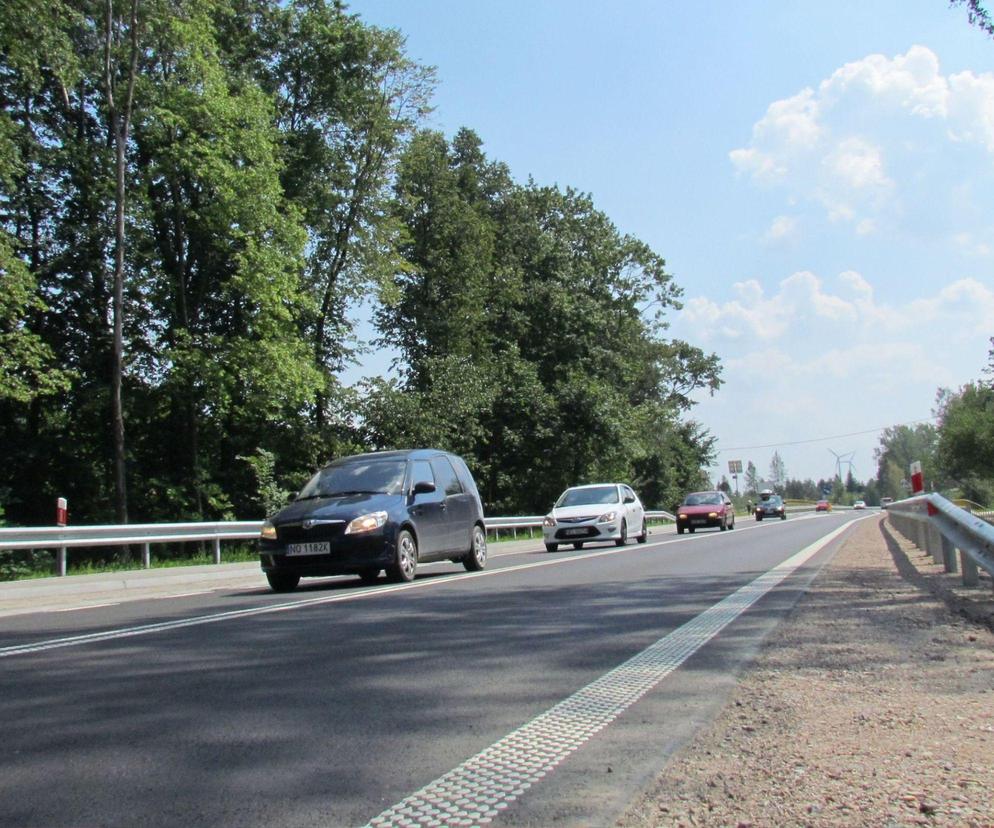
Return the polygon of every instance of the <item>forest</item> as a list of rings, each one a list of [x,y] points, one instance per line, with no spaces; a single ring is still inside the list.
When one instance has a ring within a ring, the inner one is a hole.
[[[582,191],[517,179],[469,126],[448,137],[426,127],[436,81],[433,69],[408,58],[402,33],[371,27],[334,0],[74,0],[7,0],[0,22],[0,383],[0,519],[14,525],[50,525],[56,497],[67,497],[73,524],[262,518],[327,460],[355,452],[427,445],[457,452],[469,462],[490,515],[544,511],[565,486],[598,479],[629,480],[649,507],[671,506],[688,489],[706,485],[715,440],[691,415],[693,393],[715,392],[722,382],[719,360],[690,343],[667,338],[667,315],[680,308],[681,291],[660,253],[617,229]],[[346,384],[342,373],[379,347],[398,355],[391,375]],[[370,319],[376,335],[360,337],[361,320]]]

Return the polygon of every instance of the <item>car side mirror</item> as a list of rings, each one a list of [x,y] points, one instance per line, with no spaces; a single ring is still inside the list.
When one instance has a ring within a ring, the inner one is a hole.
[[[627,504],[635,502],[635,498],[631,496],[626,496],[623,502]]]
[[[436,491],[436,486],[434,482],[421,480],[416,483],[413,488],[413,493],[414,495],[426,493],[432,493]]]

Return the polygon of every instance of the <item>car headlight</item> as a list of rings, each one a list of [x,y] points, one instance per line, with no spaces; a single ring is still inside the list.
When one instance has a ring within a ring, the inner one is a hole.
[[[602,514],[597,520],[598,523],[606,523],[614,521],[618,514],[614,511],[613,511]]]
[[[546,515],[543,521],[543,526],[548,527],[552,527],[556,526],[556,519],[551,515]]]
[[[379,511],[362,515],[352,520],[347,526],[344,532],[345,535],[362,533],[372,531],[383,526],[387,519],[387,511]]]
[[[261,539],[268,540],[277,540],[277,531],[275,526],[268,520],[263,522],[260,534]]]
[[[718,513],[713,511],[708,513],[708,517],[711,518],[716,518],[718,515]]]
[[[681,520],[686,520],[688,516],[686,513],[679,513],[678,515],[678,519]]]

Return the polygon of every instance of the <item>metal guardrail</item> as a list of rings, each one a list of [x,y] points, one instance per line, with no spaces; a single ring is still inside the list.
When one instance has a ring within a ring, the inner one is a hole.
[[[980,567],[994,578],[994,527],[981,516],[966,511],[940,495],[932,493],[890,503],[886,508],[888,519],[900,533],[933,556],[934,562],[943,564],[946,572],[962,571],[962,583],[967,586],[978,585]],[[957,549],[960,553],[957,567]]]
[[[148,569],[151,565],[151,545],[187,542],[212,542],[214,564],[221,564],[221,541],[258,539],[263,521],[230,521],[156,524],[101,525],[62,527],[0,528],[0,551],[57,549],[56,571],[58,575],[66,575],[67,549],[84,547],[138,545],[142,550],[142,567]],[[485,528],[497,538],[502,530],[516,537],[517,530],[541,528],[545,515],[534,516],[485,517]],[[648,520],[675,520],[670,513],[663,511],[646,511]]]

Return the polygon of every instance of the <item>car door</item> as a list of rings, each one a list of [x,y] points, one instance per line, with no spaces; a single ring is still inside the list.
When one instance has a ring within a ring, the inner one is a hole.
[[[415,460],[410,463],[407,487],[408,497],[408,511],[417,535],[419,560],[428,560],[440,557],[446,549],[448,529],[444,491],[439,488],[430,463],[425,460]],[[414,492],[415,486],[424,482],[431,483],[435,488],[432,492]]]
[[[625,505],[626,517],[629,536],[639,535],[641,533],[644,516],[644,510],[640,501],[637,496],[631,488],[627,486],[622,486],[623,501]]]
[[[445,511],[447,525],[446,538],[446,549],[450,552],[466,552],[470,548],[472,541],[471,537],[474,514],[472,495],[466,492],[447,456],[438,456],[430,461],[438,488],[444,493]]]

